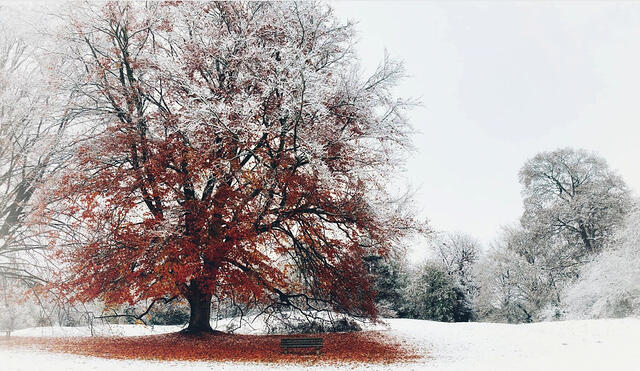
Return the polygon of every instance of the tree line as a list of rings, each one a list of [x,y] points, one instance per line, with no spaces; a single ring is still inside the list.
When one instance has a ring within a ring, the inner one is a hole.
[[[621,317],[640,314],[640,275],[637,268],[640,257],[640,241],[637,227],[640,220],[637,203],[623,179],[610,168],[604,159],[588,151],[566,148],[537,154],[525,163],[519,173],[522,190],[524,211],[518,223],[503,228],[501,236],[490,246],[484,248],[470,237],[461,233],[441,233],[432,238],[430,244],[435,253],[434,257],[416,269],[398,259],[382,262],[378,268],[379,303],[397,316],[445,321],[466,321],[470,320],[514,323],[573,318]]]

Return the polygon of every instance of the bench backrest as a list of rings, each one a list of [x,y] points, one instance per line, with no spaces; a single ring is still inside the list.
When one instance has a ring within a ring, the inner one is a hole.
[[[281,338],[281,346],[284,347],[323,347],[323,338]]]

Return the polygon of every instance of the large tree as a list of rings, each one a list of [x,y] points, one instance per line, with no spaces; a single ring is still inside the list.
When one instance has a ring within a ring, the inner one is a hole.
[[[88,133],[78,135],[80,144],[74,166],[61,179],[57,195],[65,199],[57,208],[83,237],[60,235],[61,256],[68,270],[62,281],[81,300],[100,298],[111,304],[183,296],[192,307],[187,332],[208,331],[212,296],[229,297],[237,301],[259,301],[306,309],[332,309],[357,315],[375,316],[374,295],[361,258],[372,249],[382,255],[407,232],[413,222],[403,214],[389,213],[384,183],[400,164],[410,131],[403,113],[408,103],[393,96],[391,90],[402,73],[401,65],[386,59],[370,77],[362,79],[353,50],[354,26],[337,20],[328,6],[319,3],[215,2],[158,3],[111,2],[103,6],[73,4],[68,32],[60,47],[77,69],[69,85],[77,94],[74,110],[92,124]]]

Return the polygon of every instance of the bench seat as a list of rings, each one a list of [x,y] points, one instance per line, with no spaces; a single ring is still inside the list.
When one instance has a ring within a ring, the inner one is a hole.
[[[281,347],[285,354],[289,349],[294,348],[314,348],[318,354],[323,347],[323,338],[281,338]]]

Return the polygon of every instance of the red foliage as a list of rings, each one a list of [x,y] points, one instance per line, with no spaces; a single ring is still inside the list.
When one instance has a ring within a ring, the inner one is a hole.
[[[143,359],[166,360],[255,362],[282,363],[356,362],[377,363],[408,362],[420,358],[413,350],[378,332],[361,332],[357,333],[335,333],[316,335],[303,335],[311,337],[321,336],[324,340],[324,350],[318,355],[302,351],[291,354],[282,354],[280,347],[280,335],[246,335],[212,334],[188,335],[178,333],[138,337],[90,337],[46,338],[14,337],[0,342],[0,346],[11,347],[33,347],[50,351],[118,359]]]

